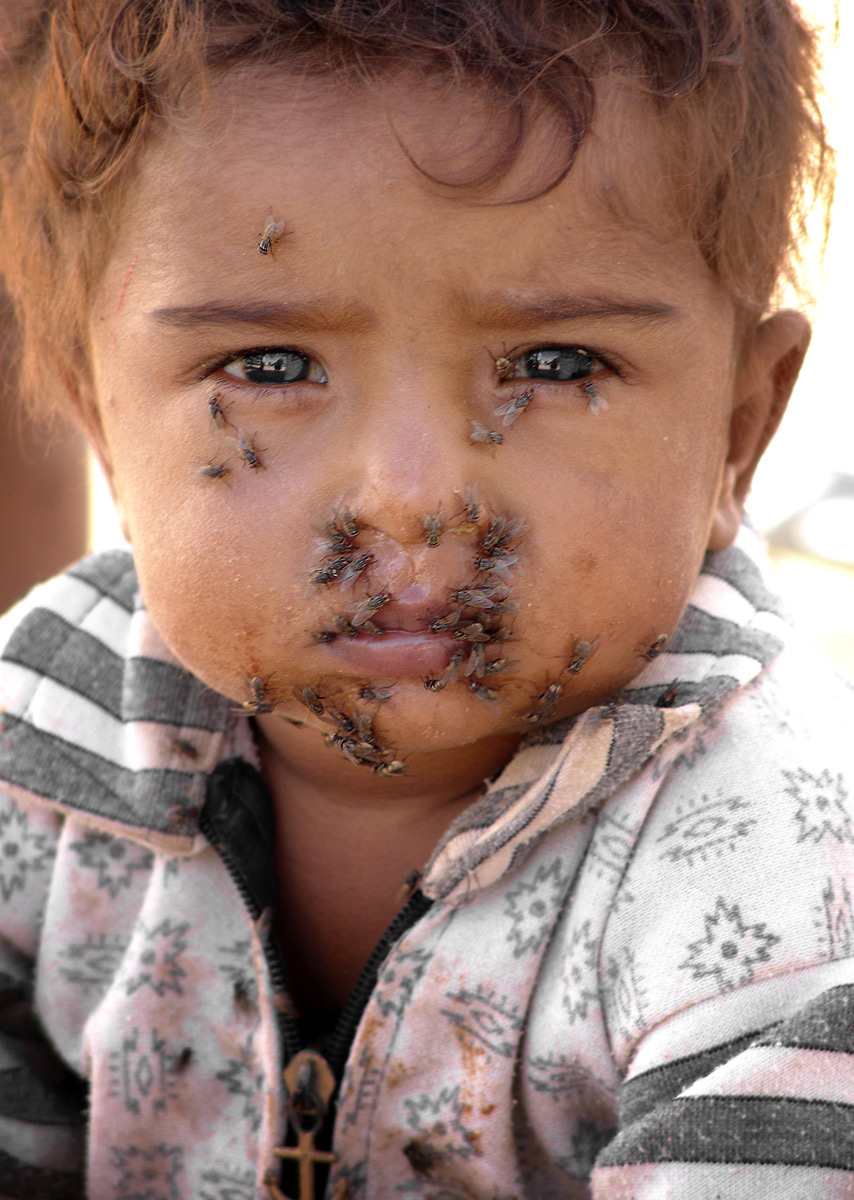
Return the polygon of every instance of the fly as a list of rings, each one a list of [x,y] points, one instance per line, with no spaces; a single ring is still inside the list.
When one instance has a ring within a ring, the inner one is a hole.
[[[481,622],[471,622],[456,628],[453,635],[456,640],[463,641],[469,643],[487,642],[491,640],[491,632],[486,630]]]
[[[502,574],[510,570],[518,561],[518,555],[488,555],[475,558],[474,563],[475,567],[478,572],[484,573],[495,571]]]
[[[589,380],[583,384],[583,388],[588,400],[588,408],[592,413],[597,414],[608,410],[609,406],[607,401],[601,395],[592,381]]]
[[[480,546],[486,552],[502,551],[513,541],[524,533],[526,529],[526,523],[523,517],[509,519],[503,516],[497,516],[490,523],[480,540]]]
[[[506,427],[511,426],[526,409],[534,397],[534,389],[530,388],[497,407],[494,411],[494,415],[503,417],[502,425]]]
[[[310,581],[316,584],[326,585],[337,580],[348,566],[352,565],[353,559],[348,555],[342,555],[311,572],[309,576]]]
[[[501,657],[484,663],[483,675],[490,675],[502,672],[514,668],[518,666],[518,661],[512,661],[506,657]]]
[[[263,232],[258,243],[258,250],[260,254],[266,255],[271,252],[272,247],[279,239],[284,231],[284,222],[277,222],[271,214],[266,219]]]
[[[499,380],[503,381],[513,376],[516,368],[515,362],[506,355],[506,350],[501,356],[495,357],[487,347],[484,347],[492,360]]]
[[[421,515],[421,521],[422,535],[425,542],[428,547],[435,548],[440,544],[441,536],[444,525],[444,514],[441,510],[436,513],[429,513]]]
[[[445,632],[455,627],[459,622],[461,614],[457,609],[442,617],[438,617],[432,621],[429,627],[432,633],[440,633]]]
[[[308,708],[316,715],[321,715],[325,712],[322,699],[311,686],[306,685],[302,688],[293,688],[293,694],[296,700]]]
[[[504,440],[504,435],[497,431],[488,429],[478,421],[472,420],[471,424],[473,428],[470,436],[470,440],[475,443],[488,444],[495,446],[502,444]]]
[[[467,607],[472,607],[488,611],[495,608],[497,602],[492,598],[496,592],[500,591],[499,587],[492,585],[488,585],[480,589],[460,589],[452,593],[453,600]]]
[[[563,692],[563,686],[558,682],[551,684],[536,698],[533,710],[525,716],[525,720],[533,724],[543,723],[553,716],[557,703]]]
[[[275,707],[275,702],[270,693],[269,683],[264,681],[260,676],[256,675],[246,679],[252,699],[243,703],[243,710],[254,715],[258,715],[272,712]]]
[[[466,677],[474,675],[477,677],[483,676],[485,665],[485,652],[483,643],[475,643],[471,649],[464,671]]]
[[[368,598],[365,602],[360,605],[350,619],[350,624],[355,628],[366,626],[369,622],[370,617],[391,600],[391,594],[387,592],[377,594]]]
[[[587,661],[595,652],[599,644],[598,639],[590,642],[580,637],[575,643],[566,670],[573,675],[577,675],[582,669]]]
[[[209,462],[198,469],[197,473],[201,478],[210,479],[220,479],[229,474],[230,468],[224,463]]]
[[[371,684],[365,684],[360,687],[358,694],[360,698],[370,701],[375,701],[379,703],[383,703],[389,700],[394,693],[394,688],[389,686],[378,686]]]
[[[209,416],[214,426],[220,430],[224,430],[230,425],[225,415],[225,409],[219,395],[216,394],[209,397],[207,403]]]
[[[228,439],[235,443],[242,459],[247,466],[252,469],[259,469],[263,466],[257,450],[253,447],[244,430],[238,430],[236,438]]]
[[[648,646],[641,648],[638,652],[646,661],[651,661],[664,651],[668,638],[667,633],[658,635],[652,643]]]
[[[393,760],[389,762],[384,762],[373,765],[372,769],[373,773],[381,777],[389,777],[399,775],[405,772],[406,768],[405,762],[398,760]]]
[[[425,687],[428,691],[437,692],[442,690],[450,683],[455,682],[464,657],[464,651],[457,651],[452,655],[448,664],[439,676],[434,678],[424,677],[423,682]]]
[[[358,577],[368,566],[372,560],[372,556],[369,551],[361,555],[357,558],[349,561],[340,574],[340,584],[343,591],[349,590],[353,585]]]

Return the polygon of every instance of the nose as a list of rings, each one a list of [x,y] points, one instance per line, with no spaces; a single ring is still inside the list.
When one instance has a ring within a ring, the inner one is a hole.
[[[388,372],[372,379],[370,397],[362,406],[352,448],[347,496],[361,521],[400,544],[426,544],[431,518],[446,520],[462,508],[462,496],[478,466],[470,438],[471,392],[459,376],[438,368],[420,367],[404,371]]]

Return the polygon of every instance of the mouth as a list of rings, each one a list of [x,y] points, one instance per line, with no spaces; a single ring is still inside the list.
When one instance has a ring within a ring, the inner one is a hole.
[[[381,637],[360,632],[354,637],[338,637],[321,647],[322,651],[335,657],[337,663],[357,673],[375,677],[401,677],[433,675],[444,670],[456,648],[453,635],[433,633],[423,617],[417,625],[415,620],[398,616],[392,626],[384,625]]]

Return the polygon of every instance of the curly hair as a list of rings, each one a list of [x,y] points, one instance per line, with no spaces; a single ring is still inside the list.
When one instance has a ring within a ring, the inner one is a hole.
[[[566,144],[548,188],[565,177],[596,115],[596,80],[615,71],[630,77],[660,110],[677,207],[709,267],[748,319],[766,309],[781,281],[795,279],[806,214],[817,198],[829,209],[833,183],[832,158],[818,104],[818,39],[790,0],[377,0],[21,0],[14,17],[6,13],[0,81],[0,183],[5,230],[0,261],[22,330],[21,384],[36,404],[74,403],[85,422],[93,420],[73,381],[87,366],[87,320],[135,162],[154,130],[204,101],[206,88],[220,73],[248,64],[369,80],[405,67],[481,84],[495,100],[496,118],[509,122],[500,153],[479,174],[448,182],[460,189],[487,189],[506,175],[515,160],[534,112],[546,106],[559,117]]]

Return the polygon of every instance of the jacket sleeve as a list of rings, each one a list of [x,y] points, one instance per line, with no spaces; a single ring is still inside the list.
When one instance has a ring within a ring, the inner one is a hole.
[[[794,1014],[759,1035],[751,1033],[636,1073],[622,1088],[620,1132],[600,1156],[594,1174],[595,1200],[680,1200],[826,1200],[854,1196],[854,981],[827,989]]]
[[[62,821],[56,814],[13,797],[0,790],[0,1199],[12,1200],[77,1200],[85,1194],[83,1174],[87,1088],[85,1082],[68,1069],[47,1041],[34,1010],[33,995],[41,919],[50,880],[56,839]]]
[[[665,779],[638,837],[604,934],[600,967],[611,1049],[621,1078],[618,1133],[598,1157],[592,1183],[595,1200],[824,1200],[854,1196],[854,782],[850,749],[853,708],[850,692],[824,682],[825,707],[794,702],[798,687],[813,696],[807,666],[798,663],[778,688],[773,674],[709,727]]]

